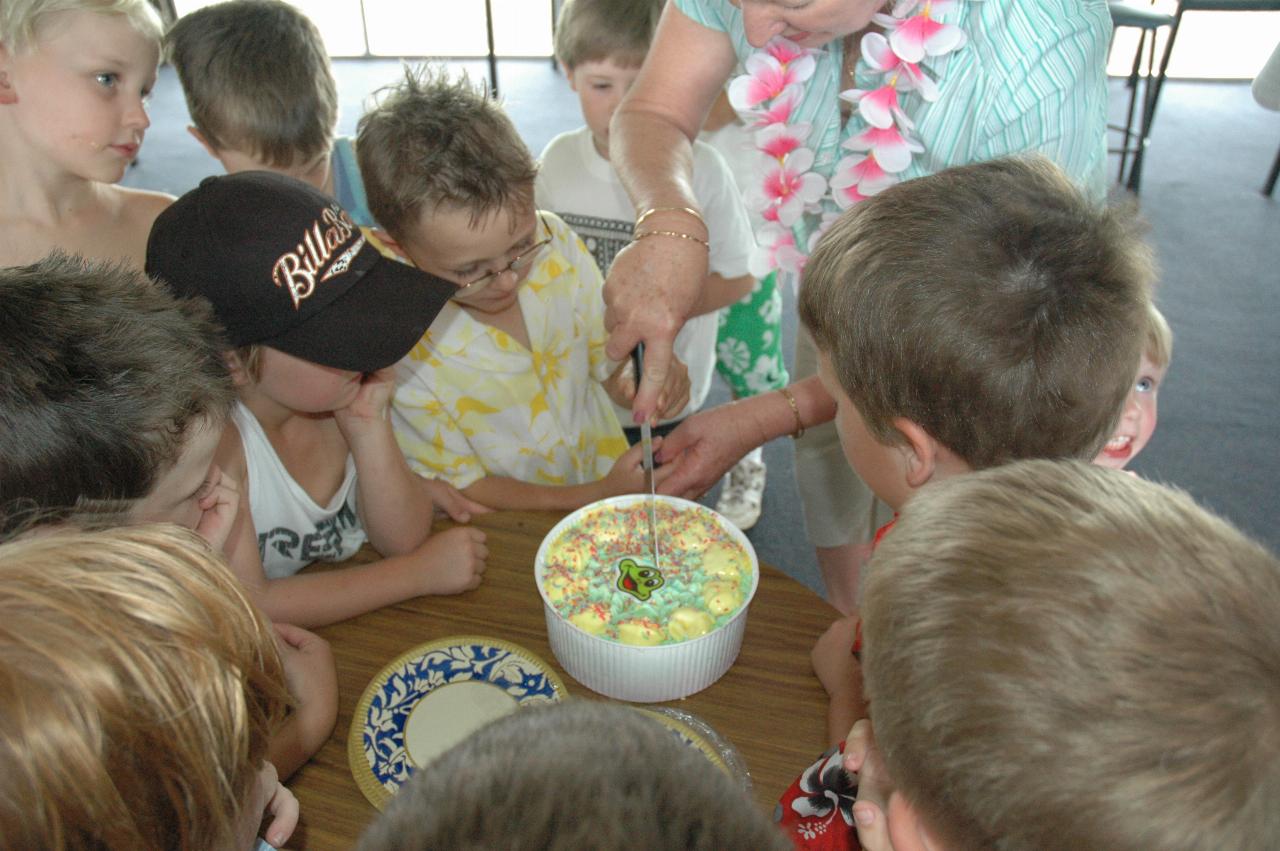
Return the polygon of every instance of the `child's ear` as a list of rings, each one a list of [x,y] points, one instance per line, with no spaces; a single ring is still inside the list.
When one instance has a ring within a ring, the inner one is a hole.
[[[232,379],[233,383],[237,388],[245,386],[251,383],[251,379],[238,353],[234,350],[227,350],[223,352],[223,359]]]
[[[6,47],[0,42],[0,105],[18,103],[18,96],[10,78],[8,67],[10,57]]]
[[[896,851],[943,851],[945,846],[935,838],[914,806],[896,790],[891,792],[887,806],[889,811],[885,814],[891,847]]]
[[[572,71],[567,65],[567,64],[561,61],[558,64],[562,74],[573,91],[577,91],[576,85]]]
[[[936,471],[939,461],[940,445],[922,426],[905,417],[896,417],[891,423],[905,440],[905,444],[901,447],[905,457],[906,482],[913,489],[921,487],[931,479]]]
[[[372,228],[372,237],[406,263],[414,265],[411,259],[400,243],[395,240],[388,232],[380,228]]]
[[[206,151],[210,156],[220,161],[219,151],[213,147],[200,130],[193,125],[187,125],[187,131]]]

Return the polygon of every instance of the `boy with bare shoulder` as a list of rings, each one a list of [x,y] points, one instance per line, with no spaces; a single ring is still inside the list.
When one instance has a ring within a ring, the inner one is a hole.
[[[173,199],[167,195],[116,186],[137,154],[149,123],[145,102],[155,82],[161,34],[161,21],[147,0],[8,0],[0,5],[0,266],[14,266],[33,262],[56,248],[94,258],[128,261],[140,268],[144,263],[146,239],[155,218]]]

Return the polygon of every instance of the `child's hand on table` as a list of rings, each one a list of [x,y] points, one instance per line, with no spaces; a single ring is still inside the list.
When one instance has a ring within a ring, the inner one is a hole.
[[[446,481],[440,479],[420,476],[425,483],[438,516],[445,515],[456,522],[463,523],[468,522],[474,515],[489,513],[492,509],[470,499]]]
[[[318,749],[329,736],[336,722],[338,688],[335,664],[329,644],[321,637],[305,629],[286,623],[274,623],[275,632],[289,691],[296,703],[295,716],[299,725],[304,747],[311,753]]]
[[[288,841],[298,823],[300,811],[299,803],[293,793],[282,784],[272,763],[264,761],[254,788],[252,797],[245,809],[246,817],[260,814],[264,840],[277,849]],[[239,848],[252,848],[254,843],[241,841]]]
[[[449,595],[462,593],[479,587],[485,570],[488,553],[485,532],[469,527],[456,527],[433,535],[405,557],[418,573],[419,581],[417,594],[422,595]]]

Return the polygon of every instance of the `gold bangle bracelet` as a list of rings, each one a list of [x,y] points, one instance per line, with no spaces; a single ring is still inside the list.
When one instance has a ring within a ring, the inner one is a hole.
[[[796,429],[791,435],[792,439],[797,439],[803,436],[805,430],[798,407],[796,400],[790,391],[785,387],[779,389],[779,393],[784,397],[791,409],[795,420]]]
[[[682,212],[690,214],[699,220],[705,227],[706,223],[701,213],[697,210],[689,207],[673,206],[667,207],[656,207],[647,209],[636,218],[633,228],[637,228],[648,218],[652,215],[661,212]]]
[[[633,237],[633,241],[637,241],[643,238],[656,235],[679,238],[696,242],[700,244],[709,251],[710,247],[708,241],[699,237],[681,232],[661,230],[649,230],[636,233]]]

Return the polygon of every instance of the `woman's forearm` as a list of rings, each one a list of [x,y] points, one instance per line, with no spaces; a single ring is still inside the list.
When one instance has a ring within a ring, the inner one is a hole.
[[[670,206],[698,207],[692,186],[692,139],[696,138],[709,111],[724,86],[737,60],[727,35],[689,20],[673,3],[665,11],[638,79],[614,115],[610,135],[610,160],[638,211]]]

